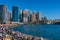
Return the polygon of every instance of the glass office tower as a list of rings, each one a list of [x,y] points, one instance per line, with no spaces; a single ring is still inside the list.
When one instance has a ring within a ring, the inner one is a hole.
[[[12,14],[13,18],[12,17],[13,21],[14,22],[19,22],[19,8],[16,6],[15,5],[12,9],[12,12],[13,16]]]

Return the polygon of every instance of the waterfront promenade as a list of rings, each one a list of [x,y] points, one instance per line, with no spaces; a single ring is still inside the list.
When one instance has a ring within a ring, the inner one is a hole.
[[[17,24],[0,24],[0,26],[5,26],[11,28],[17,27],[19,25]]]

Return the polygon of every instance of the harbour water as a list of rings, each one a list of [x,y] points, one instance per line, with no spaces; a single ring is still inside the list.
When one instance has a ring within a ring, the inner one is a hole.
[[[11,28],[15,31],[17,31],[22,32],[22,33],[31,35],[41,37],[46,38],[52,40],[60,40],[60,25],[40,25],[36,24],[38,25],[21,25],[17,27],[13,28]]]

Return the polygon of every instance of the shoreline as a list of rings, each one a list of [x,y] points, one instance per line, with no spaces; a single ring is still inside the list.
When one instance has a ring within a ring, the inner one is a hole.
[[[49,40],[49,39],[41,37],[30,35],[19,32],[14,31],[16,32],[15,33],[19,34],[18,33],[22,34],[22,37],[26,38],[24,39],[30,38],[31,40],[34,36],[34,40]]]
[[[35,36],[22,33],[22,36],[26,38],[33,38],[34,36],[34,40],[39,40],[37,39],[42,40],[48,40],[48,39],[41,37],[39,37]],[[13,28],[20,25],[16,24],[2,24],[4,25],[0,25],[1,26],[5,26],[9,28]],[[18,34],[22,32],[13,31],[11,30],[12,32],[16,32],[13,34],[17,33],[17,35],[20,35]]]

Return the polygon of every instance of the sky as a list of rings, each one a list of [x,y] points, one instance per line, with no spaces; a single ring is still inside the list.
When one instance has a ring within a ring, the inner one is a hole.
[[[12,11],[12,7],[14,6],[18,6],[20,10],[27,9],[31,10],[32,11],[37,11],[41,12],[43,18],[45,16],[49,19],[60,19],[60,0],[0,0],[0,6],[2,4],[7,5],[8,9],[8,10]]]

